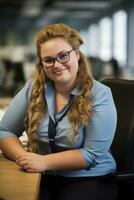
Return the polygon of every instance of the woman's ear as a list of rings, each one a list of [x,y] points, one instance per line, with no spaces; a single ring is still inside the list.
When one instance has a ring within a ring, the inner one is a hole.
[[[79,50],[75,50],[78,61],[80,58],[80,54]]]

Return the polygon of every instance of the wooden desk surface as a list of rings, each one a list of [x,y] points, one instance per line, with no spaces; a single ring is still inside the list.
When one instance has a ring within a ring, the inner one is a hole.
[[[39,191],[40,177],[41,177],[40,173],[28,173],[23,171],[18,168],[20,167],[16,165],[16,163],[8,159],[1,155],[0,156],[0,199],[7,200],[37,200],[38,198]]]

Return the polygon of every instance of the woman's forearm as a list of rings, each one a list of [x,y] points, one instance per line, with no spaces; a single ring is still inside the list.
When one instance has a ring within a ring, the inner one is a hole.
[[[71,150],[58,153],[51,154],[44,156],[44,162],[46,166],[46,170],[69,170],[86,169],[88,167],[86,162],[84,160],[82,156],[82,155],[78,149],[74,150]]]
[[[9,158],[15,161],[17,160],[15,159],[19,156],[24,155],[22,154],[26,153],[26,151],[23,146],[19,139],[18,138],[14,136],[9,136],[11,137],[8,137],[2,140],[0,140],[0,148],[5,155]]]
[[[41,155],[34,153],[27,153],[17,158],[16,163],[25,170],[29,172],[41,172],[55,170],[74,170],[83,169],[87,169],[88,167],[87,163],[85,162],[79,150],[78,149],[76,150],[70,150],[58,153],[55,153],[47,155]]]

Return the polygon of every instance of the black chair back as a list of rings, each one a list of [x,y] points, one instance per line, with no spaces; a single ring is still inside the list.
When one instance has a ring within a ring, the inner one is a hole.
[[[118,120],[117,123],[117,127],[115,137],[112,146],[112,153],[116,161],[117,165],[117,170],[122,171],[128,172],[134,170],[134,80],[111,79],[105,79],[101,81],[101,82],[110,87],[112,92],[117,111]]]
[[[114,100],[116,106],[118,119],[117,123],[117,127],[114,140],[111,147],[112,153],[116,161],[117,165],[117,172],[116,176],[118,185],[118,200],[126,199],[133,200],[134,198],[134,80],[111,79],[105,79],[101,81],[101,82],[111,88]]]

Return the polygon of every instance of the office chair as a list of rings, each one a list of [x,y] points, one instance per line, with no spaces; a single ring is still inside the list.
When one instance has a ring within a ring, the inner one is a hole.
[[[117,123],[117,127],[114,140],[112,144],[111,149],[113,155],[116,161],[117,165],[117,171],[116,178],[119,190],[119,200],[122,199],[127,199],[131,200],[134,199],[134,80],[126,80],[120,79],[111,78],[107,79],[101,80],[101,82],[111,88],[114,100],[116,106],[118,119]]]

